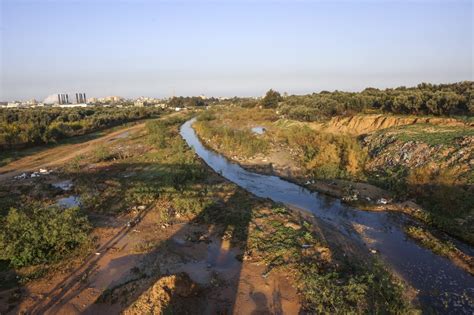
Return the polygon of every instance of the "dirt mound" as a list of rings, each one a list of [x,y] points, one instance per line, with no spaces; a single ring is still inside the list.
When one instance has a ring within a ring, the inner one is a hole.
[[[190,313],[200,309],[200,306],[195,298],[199,294],[200,290],[197,284],[192,281],[186,273],[180,273],[179,274],[163,277],[158,280],[149,288],[145,292],[141,294],[135,302],[122,312],[125,314],[133,315],[138,314],[162,314],[167,312],[183,314]]]
[[[344,117],[340,116],[334,117],[328,122],[324,123],[315,123],[311,124],[311,127],[316,130],[322,130],[334,133],[347,133],[357,135],[366,134],[378,130],[398,126],[415,124],[420,123],[428,123],[437,125],[454,126],[462,126],[465,124],[458,120],[451,118],[422,117],[408,116],[375,115],[356,115],[349,117]]]

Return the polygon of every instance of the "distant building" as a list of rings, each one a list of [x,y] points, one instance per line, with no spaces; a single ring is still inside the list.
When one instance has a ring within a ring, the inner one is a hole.
[[[141,96],[134,100],[134,106],[138,107],[149,106],[162,107],[162,108],[166,107],[166,103],[165,105],[160,99],[148,97]]]
[[[16,108],[21,107],[22,104],[20,102],[16,101],[14,102],[8,102],[6,107],[9,108]]]
[[[96,103],[116,103],[123,102],[124,100],[124,98],[119,96],[106,96],[108,97],[98,98],[96,99]]]
[[[83,107],[87,106],[87,102],[86,95],[85,93],[76,93],[72,95],[75,97],[70,97],[69,94],[65,93],[58,93],[50,95],[42,102],[42,103],[60,107]]]
[[[141,100],[135,100],[134,102],[134,106],[137,107],[143,107],[145,106],[145,102]]]

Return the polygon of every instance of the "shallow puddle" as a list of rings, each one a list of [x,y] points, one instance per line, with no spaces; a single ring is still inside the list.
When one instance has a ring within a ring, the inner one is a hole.
[[[81,203],[80,204],[80,199],[78,196],[72,195],[74,196],[70,196],[62,198],[57,201],[57,205],[63,208],[68,208],[79,207]]]
[[[251,127],[251,131],[256,134],[260,135],[265,133],[266,129],[265,127],[257,126],[252,128]]]
[[[344,237],[357,241],[365,245],[368,251],[375,253],[391,268],[412,286],[419,291],[419,299],[426,312],[470,314],[474,313],[474,277],[455,265],[446,258],[435,254],[431,251],[419,245],[405,234],[404,229],[405,216],[395,213],[362,211],[344,204],[337,199],[325,196],[284,180],[279,177],[259,174],[248,171],[236,164],[230,162],[219,154],[205,148],[201,143],[192,127],[195,119],[192,119],[181,126],[180,134],[189,145],[213,170],[250,192],[262,198],[268,198],[309,212],[329,224]],[[464,243],[464,247],[472,247]]]
[[[186,254],[187,262],[176,268],[173,272],[183,271],[187,273],[194,282],[205,285],[210,283],[214,275],[218,274],[221,279],[229,280],[239,273],[241,266],[241,262],[236,259],[236,256],[240,254],[240,250],[236,248],[231,248],[230,241],[213,238],[211,242],[207,244],[203,243],[196,243],[185,241],[181,238],[174,236],[173,241],[175,245],[181,252]],[[201,256],[204,251],[205,255]]]
[[[68,191],[72,189],[73,185],[72,180],[65,180],[58,182],[50,184],[53,186],[53,187],[61,189],[64,191]]]

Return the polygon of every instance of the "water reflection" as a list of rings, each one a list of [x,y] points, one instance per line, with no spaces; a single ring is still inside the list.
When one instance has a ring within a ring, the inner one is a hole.
[[[185,140],[206,163],[216,172],[259,197],[266,198],[308,211],[330,224],[342,234],[365,244],[369,250],[376,251],[385,262],[414,287],[420,291],[419,298],[425,310],[432,310],[469,314],[474,313],[474,277],[451,263],[448,259],[434,254],[430,251],[417,245],[414,241],[408,239],[403,231],[403,216],[398,214],[383,212],[369,212],[361,211],[343,204],[338,200],[308,190],[302,187],[273,176],[257,174],[243,169],[238,165],[230,162],[220,155],[207,149],[201,144],[192,127],[193,119],[184,124],[181,128],[181,135]]]

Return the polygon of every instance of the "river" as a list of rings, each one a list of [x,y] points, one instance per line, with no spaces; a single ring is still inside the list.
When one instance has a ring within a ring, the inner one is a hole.
[[[257,196],[286,204],[309,212],[328,223],[345,237],[358,240],[367,245],[367,250],[375,250],[387,266],[393,270],[412,286],[419,291],[418,298],[425,312],[468,314],[474,314],[474,277],[455,265],[445,257],[439,256],[427,249],[422,247],[406,236],[403,228],[404,216],[398,213],[384,212],[369,212],[356,209],[342,203],[337,199],[313,192],[275,176],[258,174],[244,169],[238,165],[229,161],[221,155],[210,150],[203,146],[192,127],[195,117],[181,126],[180,133],[189,146],[193,148],[198,156],[203,160],[215,171],[227,179]],[[472,246],[468,250],[472,252]]]

